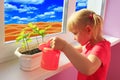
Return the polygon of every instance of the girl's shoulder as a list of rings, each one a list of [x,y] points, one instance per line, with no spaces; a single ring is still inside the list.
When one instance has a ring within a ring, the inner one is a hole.
[[[104,47],[110,47],[110,43],[111,44],[108,40],[104,39],[102,40],[97,43],[93,45],[90,43],[89,42],[86,46],[86,49],[90,49],[98,47],[106,48]]]
[[[99,42],[94,46],[110,46],[111,44],[108,40],[104,39],[103,40]]]

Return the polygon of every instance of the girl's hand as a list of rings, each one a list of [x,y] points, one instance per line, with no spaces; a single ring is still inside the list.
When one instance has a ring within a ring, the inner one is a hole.
[[[63,51],[63,50],[67,43],[66,41],[58,37],[53,37],[50,41],[50,47],[56,50],[60,50]]]

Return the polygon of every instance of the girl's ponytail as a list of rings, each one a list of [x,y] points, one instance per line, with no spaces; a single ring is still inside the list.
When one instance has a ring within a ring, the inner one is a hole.
[[[101,31],[102,32],[103,21],[101,16],[97,15],[98,14],[93,14],[94,23],[93,30],[94,28],[93,36],[96,41],[97,37],[97,36],[101,36],[102,35]]]

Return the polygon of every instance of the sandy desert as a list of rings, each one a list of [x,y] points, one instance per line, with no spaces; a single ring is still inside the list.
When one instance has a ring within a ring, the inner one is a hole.
[[[5,25],[5,41],[8,41],[15,40],[17,36],[21,31],[21,30],[27,26],[27,24],[9,24]],[[40,29],[42,29],[46,27],[46,26],[51,25],[52,27],[47,30],[46,33],[49,34],[60,32],[61,32],[62,28],[60,27],[62,27],[62,23],[60,22],[38,22],[33,24],[37,25]],[[27,31],[33,31],[31,29]]]

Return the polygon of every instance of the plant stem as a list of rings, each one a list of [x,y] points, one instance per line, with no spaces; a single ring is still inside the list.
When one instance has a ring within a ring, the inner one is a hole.
[[[30,51],[29,46],[27,41],[26,40],[26,45],[28,49],[29,55],[30,53]]]
[[[27,50],[27,45],[26,47],[25,42],[26,44],[25,39],[23,39],[23,45],[26,52]],[[25,46],[24,47],[24,45],[25,45]]]

